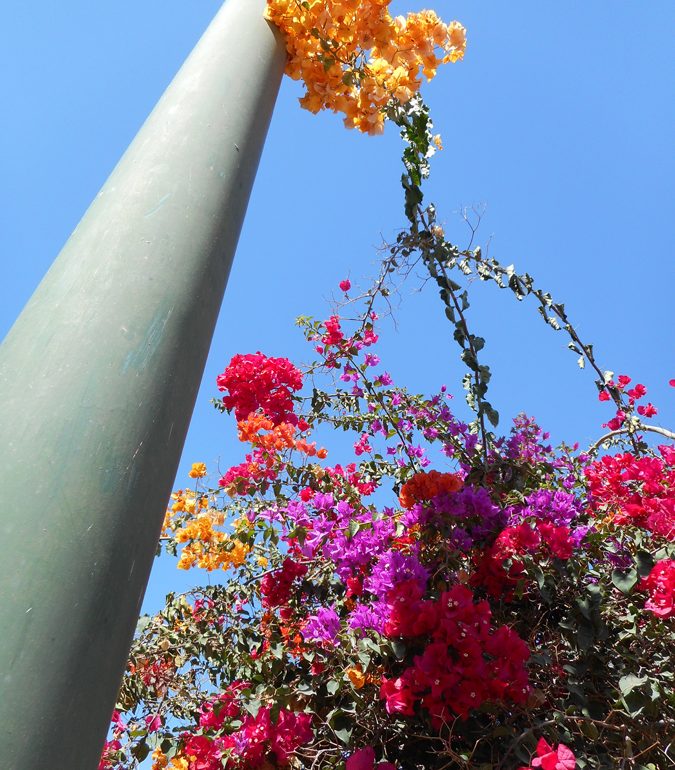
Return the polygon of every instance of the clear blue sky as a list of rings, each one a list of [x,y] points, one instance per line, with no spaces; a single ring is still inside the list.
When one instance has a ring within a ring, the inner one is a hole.
[[[566,305],[584,338],[594,342],[601,365],[644,381],[661,412],[655,422],[672,428],[675,421],[675,392],[666,382],[675,376],[672,237],[674,169],[672,143],[674,119],[672,47],[675,7],[671,0],[565,2],[460,0],[435,6],[445,19],[457,18],[468,27],[469,46],[465,62],[445,68],[425,92],[446,148],[436,159],[427,198],[435,201],[447,232],[462,245],[468,235],[456,212],[475,203],[487,207],[478,238],[503,262],[528,271]],[[0,132],[0,332],[3,336],[131,139],[219,6],[218,0],[69,0],[6,6],[0,31],[0,61],[4,75]],[[241,458],[230,420],[215,415],[208,399],[215,394],[215,377],[234,353],[258,350],[305,361],[308,353],[292,321],[299,314],[323,315],[338,281],[349,274],[354,284],[374,270],[376,246],[403,224],[399,187],[399,139],[391,126],[384,138],[369,138],[344,130],[338,117],[328,114],[315,117],[297,108],[298,85],[283,82],[176,485],[185,485],[188,465],[196,459],[225,466]],[[521,409],[535,416],[559,440],[591,442],[610,413],[597,402],[591,374],[579,371],[562,335],[552,334],[537,318],[534,310],[479,284],[472,313],[474,329],[489,340],[484,354],[494,370],[493,394],[504,424]],[[397,381],[427,391],[445,382],[461,401],[460,368],[439,305],[414,295],[410,283],[397,330],[385,325],[380,353]],[[154,574],[147,602],[154,607],[177,576],[167,563]]]

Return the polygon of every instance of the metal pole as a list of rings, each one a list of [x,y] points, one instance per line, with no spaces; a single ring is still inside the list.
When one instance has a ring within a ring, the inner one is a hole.
[[[95,770],[121,678],[233,256],[281,78],[285,56],[282,42],[263,18],[264,0],[227,0],[102,189],[0,348],[0,487],[2,491],[0,582],[0,769],[5,770]]]

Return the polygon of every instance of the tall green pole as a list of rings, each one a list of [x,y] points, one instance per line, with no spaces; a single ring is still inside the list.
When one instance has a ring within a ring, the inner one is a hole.
[[[0,348],[0,487],[2,491],[0,581],[0,769],[9,770],[95,770],[116,697],[233,256],[283,70],[284,46],[263,17],[264,0],[227,0],[113,172]]]

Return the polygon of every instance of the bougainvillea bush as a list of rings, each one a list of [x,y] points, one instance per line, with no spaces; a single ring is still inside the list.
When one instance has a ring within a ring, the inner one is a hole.
[[[160,548],[178,557],[178,568],[208,570],[209,584],[181,595],[170,594],[161,612],[141,619],[100,767],[186,770],[305,768],[348,770],[666,768],[675,764],[674,622],[675,610],[675,452],[670,431],[650,423],[658,412],[641,383],[602,370],[559,304],[527,275],[449,243],[421,187],[439,143],[419,94],[420,79],[433,76],[439,63],[461,59],[466,38],[460,24],[444,25],[431,11],[392,20],[386,0],[273,1],[267,12],[288,36],[289,73],[305,82],[304,107],[344,112],[347,125],[378,134],[387,119],[399,127],[404,143],[402,183],[406,224],[388,249],[379,276],[358,296],[347,279],[338,286],[343,300],[326,319],[299,318],[313,360],[305,366],[258,351],[234,356],[217,380],[216,410],[235,416],[242,462],[212,477],[203,462],[193,464],[188,485],[172,494]],[[554,446],[533,418],[518,414],[503,431],[488,397],[491,372],[480,356],[485,341],[469,329],[467,283],[476,277],[534,303],[546,324],[569,336],[569,347],[596,376],[596,395],[609,409],[604,433],[592,447]],[[444,391],[419,395],[394,382],[378,354],[379,318],[396,283],[422,272],[439,293],[439,323],[460,351],[469,419]]]

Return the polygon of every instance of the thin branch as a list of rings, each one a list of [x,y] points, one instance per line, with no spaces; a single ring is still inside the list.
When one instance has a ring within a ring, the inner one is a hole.
[[[637,432],[647,431],[659,434],[671,440],[675,440],[675,432],[656,426],[646,425],[642,424],[638,430],[634,428],[622,428],[611,431],[601,437],[588,448],[588,453],[593,453],[605,442],[615,436],[625,434],[633,435]]]

